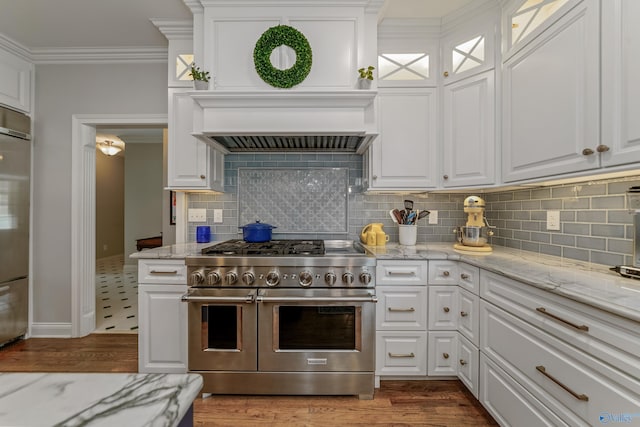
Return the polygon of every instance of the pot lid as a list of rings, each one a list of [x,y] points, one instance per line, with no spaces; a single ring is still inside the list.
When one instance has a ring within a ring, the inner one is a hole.
[[[243,226],[239,226],[238,228],[242,228],[242,229],[246,228],[250,230],[254,229],[257,230],[261,230],[277,228],[276,226],[273,226],[269,224],[263,223],[259,223],[261,222],[257,219],[255,223],[247,224]]]

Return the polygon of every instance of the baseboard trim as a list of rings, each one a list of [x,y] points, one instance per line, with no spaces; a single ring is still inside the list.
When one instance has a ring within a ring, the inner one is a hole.
[[[71,323],[34,323],[31,325],[30,338],[72,338],[72,327]]]

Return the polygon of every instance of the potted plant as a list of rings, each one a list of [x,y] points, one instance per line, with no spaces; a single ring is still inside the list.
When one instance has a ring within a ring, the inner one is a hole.
[[[373,80],[373,70],[376,68],[372,66],[368,66],[367,68],[360,68],[358,71],[359,75],[358,84],[358,89],[369,89]]]
[[[207,90],[209,86],[209,82],[210,74],[208,71],[202,71],[195,63],[191,63],[191,71],[189,74],[192,78],[194,82],[194,86],[196,90]]]

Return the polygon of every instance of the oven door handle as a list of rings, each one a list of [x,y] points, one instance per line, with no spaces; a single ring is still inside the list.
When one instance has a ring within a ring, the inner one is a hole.
[[[377,303],[378,299],[376,295],[372,295],[365,297],[300,297],[296,296],[286,297],[271,297],[258,295],[255,302],[262,303],[266,302],[271,303],[300,302],[318,302],[325,303],[340,302],[338,303],[364,302]]]
[[[211,296],[196,296],[188,294],[182,295],[181,300],[183,302],[215,303],[235,303],[239,302],[250,303],[254,303],[256,300],[256,296],[254,292],[253,292],[244,296],[236,296],[238,297],[228,296],[217,297]]]

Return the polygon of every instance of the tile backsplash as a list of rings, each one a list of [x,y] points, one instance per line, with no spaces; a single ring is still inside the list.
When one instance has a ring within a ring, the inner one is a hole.
[[[265,178],[273,180],[271,188],[278,193],[287,192],[287,197],[279,197],[279,203],[296,204],[302,198],[316,197],[305,192],[298,182],[287,184],[293,177],[286,174],[296,170],[304,177],[309,175],[303,171],[344,168],[348,183],[346,203],[342,209],[346,209],[347,232],[327,232],[313,224],[307,224],[303,218],[293,227],[285,227],[285,233],[272,232],[275,238],[357,239],[361,230],[367,223],[382,222],[391,242],[398,242],[398,229],[389,217],[389,211],[394,208],[402,209],[404,199],[413,199],[416,209],[438,210],[438,225],[429,225],[426,218],[418,223],[418,243],[455,241],[454,227],[465,224],[466,218],[462,205],[464,198],[474,193],[487,201],[487,218],[490,224],[497,227],[492,244],[608,265],[631,263],[633,227],[632,217],[626,209],[625,193],[630,186],[640,185],[640,177],[481,194],[471,191],[467,193],[441,193],[398,195],[361,193],[358,188],[362,175],[362,157],[354,154],[230,154],[225,157],[225,194],[190,193],[187,197],[188,208],[206,208],[208,221],[216,240],[242,238],[238,226],[254,221],[249,211],[257,201],[246,203],[239,199],[238,185],[240,184],[240,199],[246,191],[239,182],[239,172],[264,168],[279,172]],[[323,201],[325,194],[316,198],[314,215],[336,215],[335,206]],[[546,231],[546,210],[560,210],[560,231]],[[223,209],[223,224],[213,224],[213,209]],[[188,241],[195,241],[196,223],[188,223]],[[312,215],[307,221],[316,221]],[[331,178],[321,176],[320,181]]]

